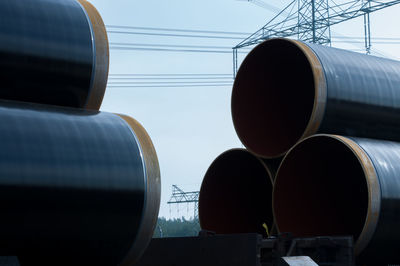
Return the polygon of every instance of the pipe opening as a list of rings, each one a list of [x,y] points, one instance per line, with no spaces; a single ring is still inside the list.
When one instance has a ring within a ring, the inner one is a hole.
[[[254,153],[265,158],[277,157],[283,154],[300,139],[305,131],[313,110],[315,92],[312,68],[303,50],[293,42],[285,39],[273,39],[262,43],[253,49],[247,56],[241,65],[234,83],[231,102],[232,116],[236,132],[245,146]]]
[[[355,153],[343,142],[333,137],[325,136],[316,136],[305,140],[294,147],[285,157],[276,177],[273,196],[273,208],[277,225],[280,232],[291,232],[298,237],[336,235],[353,235],[355,243],[362,232],[367,215],[368,207],[368,184],[362,166]]]
[[[202,229],[213,231],[219,234],[244,233],[259,233],[267,236],[263,223],[267,224],[269,230],[271,230],[273,222],[272,209],[272,185],[270,173],[261,160],[247,151],[242,149],[233,149],[222,154],[211,164],[204,177],[200,192],[199,205],[199,218]]]

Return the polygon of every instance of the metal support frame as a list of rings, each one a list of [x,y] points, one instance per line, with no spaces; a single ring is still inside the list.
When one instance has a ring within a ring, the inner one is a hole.
[[[169,204],[177,204],[190,203],[194,203],[194,219],[198,219],[198,207],[199,191],[196,191],[186,192],[181,189],[176,185],[172,185],[172,194],[170,200],[166,203]]]
[[[330,26],[335,25],[364,15],[364,22],[365,44],[366,53],[369,54],[371,48],[370,13],[395,5],[400,3],[400,0],[388,1],[380,0],[350,0],[338,3],[333,0],[293,0],[266,24],[257,31],[242,41],[233,48],[233,60],[234,76],[236,75],[238,68],[237,50],[246,47],[253,46],[267,39],[275,37],[281,37],[296,38],[303,41],[326,45],[331,45],[331,37]]]
[[[364,21],[364,33],[365,41],[364,39],[365,45],[366,54],[370,54],[371,52],[371,40],[370,21],[370,13],[367,11],[366,11],[363,17]],[[365,0],[365,2],[368,2],[368,7],[372,6],[371,5],[371,0]]]
[[[300,238],[292,238],[290,234],[282,234],[275,237],[264,239],[258,234],[215,235],[210,232],[200,232],[199,237],[187,237],[159,238],[153,239],[148,248],[137,265],[156,266],[154,265],[174,266],[189,265],[193,266],[210,265],[263,266],[282,265],[282,257],[295,256],[307,256],[320,265],[343,266],[350,266],[354,265],[353,241],[352,237],[322,237]]]

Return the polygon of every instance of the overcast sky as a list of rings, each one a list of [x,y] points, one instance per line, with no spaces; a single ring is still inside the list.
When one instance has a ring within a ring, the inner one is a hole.
[[[175,82],[166,84],[176,84],[176,80],[157,80],[142,76],[142,80],[134,79],[135,85],[128,80],[126,84],[133,87],[108,87],[101,110],[127,114],[141,122],[150,135],[157,151],[161,169],[162,185],[162,198],[160,215],[169,218],[183,215],[189,217],[192,213],[192,207],[183,206],[178,214],[176,207],[170,208],[166,203],[170,197],[172,184],[176,184],[186,191],[199,190],[204,173],[215,157],[227,149],[241,146],[233,128],[230,112],[230,93],[232,80],[226,75],[219,86],[180,87],[176,86],[156,87],[148,87],[147,82]],[[190,0],[148,0],[144,1],[132,0],[90,0],[100,12],[106,25],[214,31],[251,33],[257,30],[273,17],[274,12],[246,1],[230,0],[204,0],[200,1]],[[200,53],[136,50],[122,50],[110,49],[110,83],[124,82],[124,79],[115,79],[115,74],[207,74],[203,81],[216,84],[209,74],[232,74],[232,55],[229,48],[226,53]],[[131,30],[132,34],[109,33],[109,43],[129,43],[134,46],[138,44],[155,44],[232,47],[238,43],[240,39],[222,39],[148,35],[137,33],[166,33],[165,31]],[[400,10],[399,5],[371,15],[373,37],[387,37],[400,38]],[[337,35],[363,37],[363,23],[361,18],[332,28],[333,41]],[[373,53],[382,55],[396,59],[400,58],[399,46],[395,40],[393,44],[373,44]],[[335,46],[351,49],[362,49],[364,44],[349,44],[334,42]],[[266,1],[277,7],[282,7],[290,1]],[[245,56],[241,53],[240,60]],[[180,78],[179,82],[187,81]]]

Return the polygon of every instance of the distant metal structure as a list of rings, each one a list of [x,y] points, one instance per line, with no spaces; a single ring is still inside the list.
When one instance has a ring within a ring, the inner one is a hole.
[[[242,41],[233,48],[233,61],[234,75],[235,77],[238,67],[237,59],[238,49],[254,45],[271,38],[276,37],[284,37],[295,38],[303,41],[325,45],[331,45],[331,35],[330,26],[334,25],[362,16],[364,17],[364,40],[366,53],[369,54],[371,48],[370,25],[370,13],[395,5],[400,3],[400,0],[388,1],[366,0],[354,0],[342,1],[338,3],[333,0],[293,0],[266,24],[260,29]],[[248,0],[248,2],[254,2],[254,4],[260,5],[260,0]]]
[[[172,185],[172,194],[170,200],[166,203],[171,204],[178,204],[178,209],[180,204],[184,204],[185,203],[187,204],[194,203],[194,216],[193,214],[194,219],[198,219],[198,207],[199,191],[186,192],[181,189],[176,185]]]

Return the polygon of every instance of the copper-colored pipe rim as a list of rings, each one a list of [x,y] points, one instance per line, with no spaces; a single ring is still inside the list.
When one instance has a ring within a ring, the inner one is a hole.
[[[89,22],[91,23],[95,46],[95,58],[94,73],[92,73],[92,82],[90,91],[87,100],[85,108],[88,109],[99,110],[102,103],[106,88],[107,84],[109,67],[109,46],[107,34],[105,26],[103,21],[99,13],[95,7],[89,2],[85,0],[78,0],[78,1],[84,9],[86,13],[89,18]]]
[[[160,170],[156,151],[150,137],[142,125],[134,119],[128,116],[120,114],[116,114],[126,122],[132,130],[133,133],[138,140],[140,146],[141,154],[143,158],[146,176],[145,207],[143,211],[143,215],[137,236],[130,250],[120,265],[123,266],[133,265],[140,257],[150,242],[157,222],[160,203],[161,191],[161,187]]]
[[[381,200],[381,193],[379,181],[375,169],[371,160],[367,154],[359,145],[349,138],[337,135],[322,134],[318,134],[306,138],[302,141],[305,141],[309,139],[322,137],[336,140],[347,147],[355,156],[359,162],[362,168],[367,185],[368,191],[368,205],[364,225],[358,239],[355,239],[355,254],[358,255],[366,248],[374,233],[379,219]],[[276,178],[279,178],[279,173],[282,167],[286,158],[290,153],[293,150],[303,142],[299,142],[289,150],[278,169]],[[272,201],[272,206],[274,221],[278,232],[281,232],[279,228],[279,224],[276,220],[275,199],[274,195]],[[274,185],[273,190],[273,196],[275,193],[276,187]]]
[[[329,136],[343,142],[347,147],[353,151],[361,165],[364,172],[365,178],[367,183],[368,191],[368,205],[367,214],[363,228],[359,237],[355,244],[355,254],[357,255],[361,253],[366,247],[370,241],[375,231],[378,222],[380,210],[381,197],[381,193],[379,181],[376,173],[375,169],[371,160],[365,151],[356,143],[350,139],[346,137],[335,135]]]
[[[327,91],[327,86],[324,71],[321,63],[316,54],[307,45],[300,41],[294,40],[289,40],[299,47],[302,50],[309,62],[313,73],[314,83],[314,88],[315,94],[314,99],[314,103],[311,115],[309,121],[303,134],[299,140],[309,136],[316,133],[318,130],[323,118],[326,105]]]

